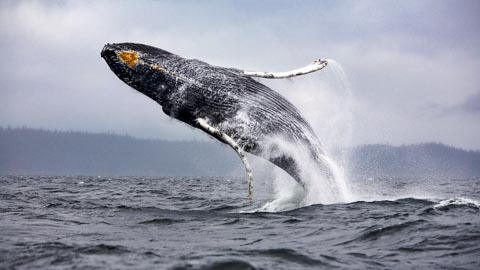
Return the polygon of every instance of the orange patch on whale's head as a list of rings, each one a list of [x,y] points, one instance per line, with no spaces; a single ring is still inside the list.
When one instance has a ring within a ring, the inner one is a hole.
[[[137,63],[138,61],[138,53],[135,51],[120,51],[118,54],[119,58],[128,65],[133,68]]]

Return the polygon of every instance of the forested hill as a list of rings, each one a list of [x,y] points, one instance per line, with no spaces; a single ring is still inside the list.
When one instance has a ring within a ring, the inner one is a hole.
[[[480,151],[467,151],[437,143],[423,143],[425,144],[405,145],[401,146],[381,145],[366,145],[353,148],[349,150],[350,158],[350,171],[357,175],[369,177],[419,177],[452,178],[480,177]]]
[[[124,135],[106,134],[97,134],[78,132],[61,132],[24,128],[6,129],[0,127],[0,174],[99,175],[176,176],[214,176],[243,175],[243,169],[240,161],[234,152],[226,146],[216,141],[170,141],[139,139]],[[349,174],[362,177],[431,177],[460,178],[480,176],[480,151],[467,151],[435,143],[400,146],[380,145],[367,145],[355,147],[347,151],[350,157]]]
[[[25,128],[19,129],[0,129],[0,173],[29,174],[64,174],[87,175],[130,175],[153,176],[180,176],[201,175],[205,176],[228,175],[239,166],[236,154],[230,151],[223,145],[214,141],[209,142],[187,141],[170,141],[139,139],[124,135],[106,134],[97,134],[78,132],[59,132]]]

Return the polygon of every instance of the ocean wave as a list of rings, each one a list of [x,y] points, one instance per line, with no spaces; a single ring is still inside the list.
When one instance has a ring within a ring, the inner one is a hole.
[[[444,200],[443,200],[439,202],[432,207],[435,209],[445,209],[451,206],[465,206],[473,208],[480,209],[480,203],[477,201],[472,199],[460,197],[456,198],[452,198]]]
[[[372,200],[362,200],[345,203],[329,204],[298,205],[295,207],[290,204],[284,205],[280,205],[275,201],[267,203],[261,207],[250,211],[240,211],[243,213],[259,213],[264,212],[271,213],[294,212],[325,206],[340,206],[344,205],[349,206],[372,205],[381,206],[410,205],[415,206],[423,206],[429,209],[436,209],[434,210],[446,209],[453,206],[465,206],[471,208],[480,209],[480,202],[472,199],[461,197],[457,197],[446,199],[424,198],[407,197],[403,198],[388,199]],[[271,207],[273,202],[276,207]]]
[[[204,265],[197,269],[206,270],[222,270],[226,269],[245,270],[255,270],[259,268],[257,268],[248,262],[242,260],[236,259],[233,259],[229,260],[225,260],[208,263]],[[188,267],[183,266],[179,266],[177,267],[170,268],[173,270],[188,269],[193,269]]]
[[[181,223],[186,221],[184,220],[175,219],[167,218],[154,218],[156,219],[152,219],[139,222],[139,224],[144,224],[149,225],[147,224],[154,225],[170,225],[176,223]]]
[[[77,252],[85,254],[91,254],[100,255],[98,254],[107,255],[119,255],[130,252],[129,249],[123,246],[118,245],[98,244],[96,245],[92,245],[88,246],[78,247],[76,249]]]
[[[262,206],[256,209],[252,210],[243,210],[239,213],[279,213],[290,212],[307,211],[310,209],[317,209],[320,207],[352,206],[371,205],[383,206],[406,205],[414,205],[427,206],[431,205],[437,201],[431,199],[419,198],[407,197],[405,198],[399,198],[388,200],[389,199],[371,200],[366,201],[364,200],[343,203],[329,204],[321,204],[299,205],[293,205],[289,203],[283,205],[276,201],[268,202]]]
[[[366,241],[375,240],[383,236],[391,235],[411,228],[428,222],[425,220],[415,220],[413,221],[409,221],[392,225],[384,226],[375,225],[371,227],[366,229],[360,236],[349,242],[360,240]]]
[[[305,254],[300,253],[293,249],[285,248],[274,248],[272,249],[261,249],[242,251],[241,253],[245,255],[254,256],[270,257],[277,258],[281,260],[290,262],[305,266],[312,267],[329,266],[333,267],[332,262],[338,262],[334,257],[321,255],[325,260],[322,260],[318,258],[314,258]]]

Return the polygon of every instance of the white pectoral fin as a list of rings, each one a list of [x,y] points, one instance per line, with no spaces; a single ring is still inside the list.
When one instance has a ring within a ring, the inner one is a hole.
[[[325,60],[320,59],[316,60],[310,64],[304,67],[289,71],[285,72],[263,72],[247,71],[243,71],[245,75],[253,77],[258,77],[275,79],[280,78],[288,78],[303,75],[317,71],[321,70],[322,69],[328,65],[328,61],[326,60]]]
[[[248,198],[251,200],[253,197],[253,176],[251,168],[242,149],[231,137],[212,126],[208,123],[207,119],[201,118],[197,118],[196,121],[199,126],[206,132],[222,141],[227,144],[236,151],[243,163],[247,174],[248,179]]]

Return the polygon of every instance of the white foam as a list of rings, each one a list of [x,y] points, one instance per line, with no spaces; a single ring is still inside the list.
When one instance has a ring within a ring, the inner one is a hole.
[[[457,197],[459,198],[452,198],[444,200],[443,200],[439,202],[432,207],[435,209],[439,209],[443,208],[447,206],[454,205],[464,205],[473,206],[479,208],[480,208],[480,203],[477,201],[472,199],[461,197]]]

